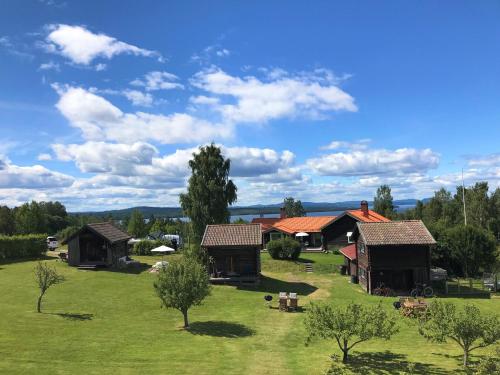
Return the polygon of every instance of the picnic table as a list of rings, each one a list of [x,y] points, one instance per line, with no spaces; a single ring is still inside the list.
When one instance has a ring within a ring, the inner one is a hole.
[[[403,298],[401,302],[401,309],[403,316],[410,317],[417,317],[423,314],[427,310],[428,304],[424,299]]]

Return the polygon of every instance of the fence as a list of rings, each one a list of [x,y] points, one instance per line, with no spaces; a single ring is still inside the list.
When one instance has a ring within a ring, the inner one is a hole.
[[[475,297],[482,298],[486,297],[489,298],[490,294],[490,290],[481,279],[450,279],[439,283],[433,284],[433,286],[439,294],[443,294],[447,296],[454,296]]]

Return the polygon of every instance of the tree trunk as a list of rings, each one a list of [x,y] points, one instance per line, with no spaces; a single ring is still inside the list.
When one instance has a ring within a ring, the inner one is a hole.
[[[464,349],[463,364],[464,367],[467,367],[468,365],[468,354],[469,354],[468,350]]]
[[[184,321],[184,328],[189,328],[188,315],[187,310],[182,312],[183,313]]]
[[[348,359],[348,353],[347,349],[345,350],[343,350],[343,357],[342,361],[343,363],[347,363]]]
[[[42,294],[38,297],[37,306],[37,312],[40,313],[41,313],[41,305],[43,294]]]

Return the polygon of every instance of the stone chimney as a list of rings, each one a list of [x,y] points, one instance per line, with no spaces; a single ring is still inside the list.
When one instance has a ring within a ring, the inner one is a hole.
[[[286,211],[285,212],[285,207],[281,207],[280,210],[280,219],[284,219],[287,218]]]
[[[363,215],[367,217],[368,215],[368,202],[366,200],[362,200],[360,204],[360,208],[362,212]]]

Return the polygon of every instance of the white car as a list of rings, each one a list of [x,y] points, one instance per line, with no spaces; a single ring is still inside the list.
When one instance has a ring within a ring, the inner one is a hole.
[[[55,250],[59,245],[57,240],[56,237],[50,236],[48,236],[46,241],[47,243],[47,248],[50,250]]]

